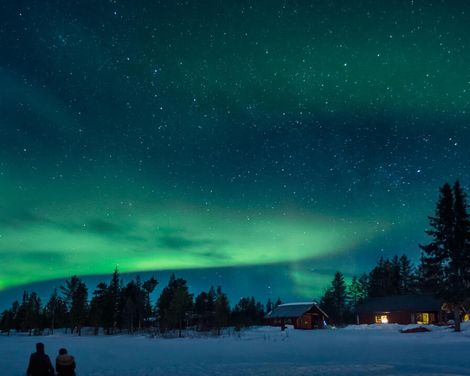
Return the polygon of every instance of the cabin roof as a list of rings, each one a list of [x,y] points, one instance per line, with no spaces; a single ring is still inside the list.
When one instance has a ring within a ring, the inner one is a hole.
[[[362,304],[358,305],[356,312],[361,313],[387,312],[396,311],[412,311],[416,312],[425,311],[439,311],[443,303],[442,301],[429,295],[397,295],[393,296],[370,298],[366,299]]]
[[[299,317],[303,315],[314,307],[326,317],[329,316],[320,308],[316,302],[300,302],[298,303],[288,303],[279,305],[266,315],[266,318],[286,318]]]

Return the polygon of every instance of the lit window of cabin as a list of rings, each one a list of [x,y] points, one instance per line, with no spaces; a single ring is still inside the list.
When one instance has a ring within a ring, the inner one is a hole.
[[[466,313],[464,316],[464,321],[470,321],[470,313]]]
[[[424,325],[430,324],[431,320],[431,314],[429,313],[423,312],[417,314],[417,321],[416,319],[417,324],[426,324]]]
[[[380,315],[375,315],[375,322],[378,324],[386,324],[390,321],[388,321],[388,316],[384,314]]]

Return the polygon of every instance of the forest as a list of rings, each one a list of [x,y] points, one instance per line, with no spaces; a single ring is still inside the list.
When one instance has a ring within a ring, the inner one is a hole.
[[[239,328],[263,324],[265,315],[283,302],[279,298],[274,302],[269,299],[264,305],[253,297],[242,297],[232,308],[227,295],[220,286],[203,291],[195,296],[189,290],[187,281],[172,274],[156,301],[152,301],[151,296],[159,282],[153,277],[143,282],[138,276],[124,284],[117,267],[108,282],[100,282],[91,293],[81,277],[73,276],[66,280],[59,290],[55,289],[44,305],[37,293],[25,291],[21,300],[13,302],[10,308],[3,311],[0,317],[0,330],[8,334],[11,330],[37,335],[42,334],[47,329],[52,332],[57,328],[67,328],[70,332],[80,335],[83,327],[93,327],[95,335],[101,331],[109,335],[125,332],[132,333],[146,331],[161,335],[176,334],[181,337],[183,330],[188,328],[220,335],[222,329],[228,327]],[[415,266],[407,255],[396,255],[391,258],[380,257],[376,264],[370,271],[359,276],[351,276],[349,284],[342,273],[336,272],[330,285],[325,290],[319,302],[322,309],[328,313],[331,325],[342,326],[355,322],[355,308],[367,298],[411,294],[428,294],[441,298],[454,316],[456,330],[459,330],[462,317],[470,308],[470,220],[465,193],[458,181],[452,186],[446,182],[441,188],[434,215],[429,217],[429,228],[425,231],[429,238],[429,243],[420,245],[421,255],[419,264]]]

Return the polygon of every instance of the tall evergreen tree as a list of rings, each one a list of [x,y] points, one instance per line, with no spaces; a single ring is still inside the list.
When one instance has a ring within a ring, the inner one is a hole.
[[[268,313],[272,311],[274,307],[274,305],[270,298],[268,298],[268,300],[266,304],[266,312]]]
[[[86,320],[88,312],[87,311],[88,306],[87,302],[88,296],[88,290],[84,282],[76,275],[65,281],[65,286],[61,286],[64,298],[69,310],[71,330],[76,329],[79,336],[81,335],[81,329]]]
[[[145,292],[145,300],[144,307],[145,305],[144,314],[144,319],[145,321],[149,321],[150,317],[151,317],[153,312],[151,303],[150,298],[150,296],[153,292],[157,286],[159,282],[153,276],[143,283],[142,287]]]
[[[157,302],[157,309],[159,326],[161,331],[164,332],[168,329],[175,329],[175,319],[178,325],[183,322],[177,321],[182,317],[178,316],[177,318],[173,317],[174,312],[181,313],[180,309],[186,308],[185,302],[186,304],[184,291],[188,292],[187,281],[181,278],[176,278],[173,273],[170,278],[167,286],[163,289]],[[177,301],[173,302],[177,290],[179,295]]]
[[[108,291],[105,311],[112,323],[112,333],[114,333],[117,329],[120,324],[121,316],[121,312],[123,303],[121,298],[122,282],[117,266],[112,275]]]
[[[359,280],[356,276],[353,276],[351,283],[348,287],[347,292],[349,299],[350,311],[354,311],[358,304],[362,302],[365,299],[366,295],[366,290]]]
[[[345,323],[348,311],[347,310],[348,295],[344,277],[340,272],[336,272],[330,286],[326,290],[320,302],[320,306],[327,312],[332,320],[337,324],[341,325]]]
[[[220,335],[221,329],[225,327],[229,324],[230,316],[230,310],[229,301],[227,296],[222,290],[220,286],[218,286],[215,299],[214,306],[214,323],[217,330],[217,334]]]
[[[443,299],[453,308],[455,324],[455,331],[460,331],[462,305],[470,290],[470,277],[467,271],[470,270],[470,223],[466,196],[461,187],[457,180],[452,189],[448,182],[440,188],[440,193],[434,217],[429,217],[430,227],[426,232],[432,239],[431,243],[420,246],[423,251],[421,270],[427,283],[424,287]]]
[[[216,295],[214,290],[212,286],[208,292],[204,291],[197,295],[195,299],[194,309],[197,319],[199,329],[205,330],[209,329],[213,327],[215,299]]]
[[[5,309],[0,316],[0,330],[3,332],[7,332],[8,337],[13,326],[14,313],[12,309]]]
[[[53,335],[55,328],[59,327],[63,327],[67,325],[67,308],[64,302],[58,294],[57,289],[54,290],[48,301],[45,306],[44,313],[49,326]]]
[[[368,278],[368,297],[379,297],[387,295],[386,290],[387,279],[385,275],[386,271],[385,261],[382,256],[378,261],[376,266],[370,271]]]
[[[399,258],[400,281],[400,294],[410,294],[416,292],[416,274],[415,269],[408,257],[404,254]]]
[[[424,245],[419,245],[422,250],[421,263],[421,279],[424,283],[421,287],[422,291],[436,294],[442,291],[445,282],[444,273],[444,264],[448,258],[452,242],[452,236],[454,224],[453,201],[453,195],[451,186],[446,182],[440,189],[440,194],[437,204],[435,216],[428,216],[430,228],[424,232],[433,239],[431,243]]]
[[[93,296],[90,303],[90,310],[89,312],[91,325],[95,327],[95,334],[98,334],[99,328],[102,327],[109,333],[109,327],[110,329],[109,321],[107,315],[106,309],[108,298],[109,291],[107,285],[103,282],[99,282],[96,288],[93,292]]]
[[[360,286],[361,294],[362,295],[360,300],[362,301],[368,297],[369,283],[369,278],[367,274],[365,273],[364,272],[361,276],[360,278],[359,276],[358,282]]]
[[[192,294],[190,294],[186,285],[187,284],[179,284],[175,289],[166,314],[167,319],[170,325],[170,328],[174,329],[174,328],[178,329],[178,336],[181,337],[182,335],[182,330],[185,325],[185,320],[188,314],[192,307]]]
[[[37,330],[40,329],[41,323],[41,301],[37,294],[38,293],[33,292],[28,295],[25,305],[24,326],[29,332],[30,336],[33,332],[33,330]]]

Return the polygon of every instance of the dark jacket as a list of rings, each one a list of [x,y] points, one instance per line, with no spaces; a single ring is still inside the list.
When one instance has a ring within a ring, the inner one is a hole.
[[[56,371],[58,376],[75,376],[75,369],[76,365],[75,362],[74,357],[68,354],[61,354],[63,355],[58,355],[56,359]]]
[[[36,352],[31,354],[27,371],[27,376],[51,376],[55,375],[54,369],[51,363],[49,356],[42,352]]]

